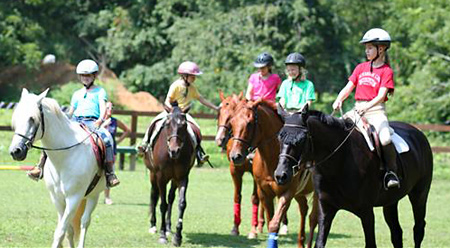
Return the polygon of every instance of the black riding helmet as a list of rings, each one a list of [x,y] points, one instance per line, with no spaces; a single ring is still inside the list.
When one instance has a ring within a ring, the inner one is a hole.
[[[285,61],[285,65],[292,64],[296,64],[300,66],[301,67],[305,67],[306,65],[306,61],[304,57],[299,53],[295,52],[288,55]]]
[[[259,54],[254,63],[254,67],[259,68],[265,67],[266,66],[270,66],[273,64],[274,60],[272,56],[268,53],[264,52],[264,53]]]

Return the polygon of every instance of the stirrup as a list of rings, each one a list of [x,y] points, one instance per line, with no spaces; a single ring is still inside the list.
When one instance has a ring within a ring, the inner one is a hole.
[[[390,171],[387,171],[385,175],[383,181],[385,190],[387,190],[393,188],[400,188],[400,181],[398,177],[394,172]]]
[[[106,176],[107,186],[110,188],[117,186],[121,183],[120,182],[116,175],[113,173],[106,173]]]
[[[43,168],[41,168],[37,166],[35,166],[32,170],[28,170],[27,173],[28,177],[33,180],[38,181],[43,178]],[[39,174],[37,175],[33,174],[33,171],[37,169],[39,169]]]

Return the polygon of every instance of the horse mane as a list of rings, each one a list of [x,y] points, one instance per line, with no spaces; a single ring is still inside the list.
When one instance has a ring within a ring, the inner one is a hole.
[[[258,105],[256,106],[264,106],[268,108],[272,111],[274,112],[275,116],[276,116],[280,119],[279,120],[283,122],[283,121],[280,115],[278,114],[276,104],[275,102],[269,101],[262,99],[263,100],[258,100]]]
[[[299,132],[299,129],[307,130],[306,124],[300,116],[301,123],[295,123],[300,124],[303,128],[299,127],[289,128],[282,128],[278,136],[279,140],[283,143],[290,145],[296,145],[302,140],[306,137],[306,132]],[[316,110],[310,110],[308,113],[309,117],[312,117],[329,126],[336,127],[346,131],[353,125],[353,121],[349,119],[340,119]]]
[[[311,110],[307,113],[312,117],[313,117],[317,119],[321,122],[329,126],[336,127],[346,131],[348,131],[354,124],[352,120],[347,118],[343,119],[331,116],[332,115],[323,114],[325,113],[315,110]]]

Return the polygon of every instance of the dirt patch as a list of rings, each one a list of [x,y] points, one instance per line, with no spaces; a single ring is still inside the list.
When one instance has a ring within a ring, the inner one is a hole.
[[[42,65],[36,70],[30,70],[22,66],[15,66],[4,69],[0,73],[0,87],[9,85],[20,89],[24,87],[34,89],[39,88],[40,90],[57,85],[61,85],[69,82],[78,80],[75,71],[75,66],[64,62],[57,62],[59,63]],[[153,111],[158,112],[163,110],[162,104],[153,96],[147,92],[141,92],[133,93],[127,90],[123,83],[117,77],[114,72],[108,69],[104,69],[99,76],[102,81],[106,81],[113,80],[116,86],[114,89],[114,93],[117,97],[115,104],[121,105],[130,110],[143,111]]]

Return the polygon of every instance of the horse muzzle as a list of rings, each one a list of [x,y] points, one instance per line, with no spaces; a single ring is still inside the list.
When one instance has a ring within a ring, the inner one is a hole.
[[[236,165],[242,165],[245,161],[246,156],[243,154],[239,152],[232,152],[230,155],[230,160]]]
[[[274,173],[275,180],[278,185],[284,185],[290,182],[292,178],[292,170],[288,169],[290,168],[289,165],[288,161],[284,161],[282,160],[284,159],[280,160]]]
[[[23,161],[27,156],[28,148],[24,145],[20,145],[10,148],[10,154],[14,160],[19,161]]]
[[[181,148],[180,147],[173,149],[169,149],[169,157],[172,159],[178,159],[180,155],[181,151]]]

